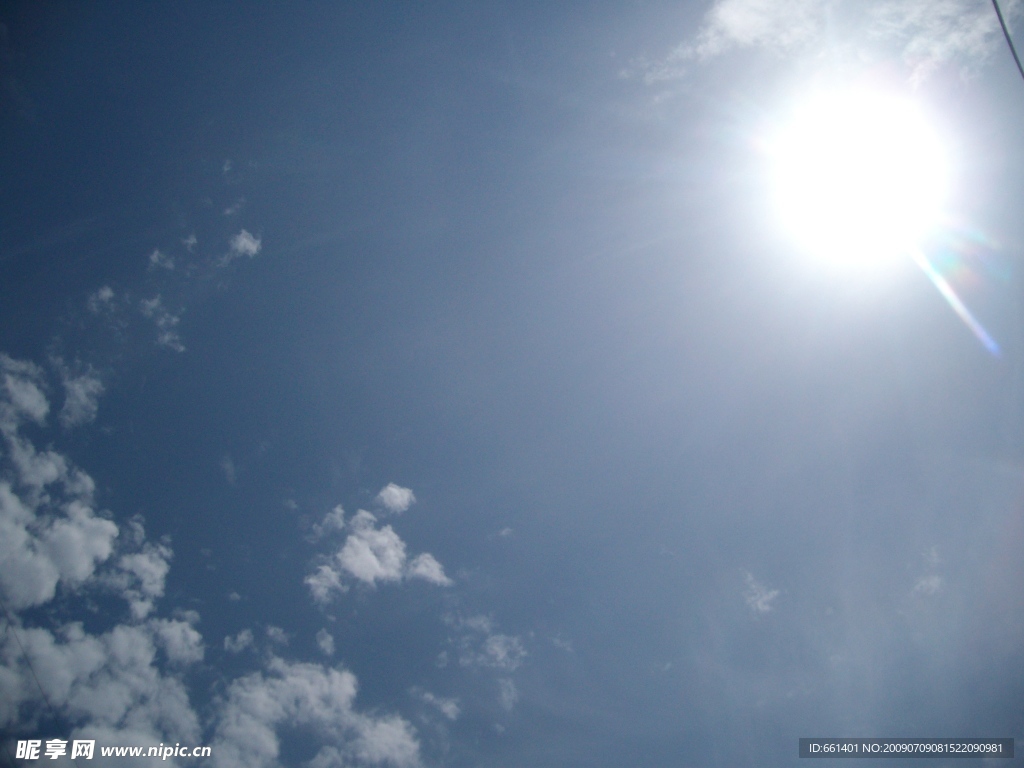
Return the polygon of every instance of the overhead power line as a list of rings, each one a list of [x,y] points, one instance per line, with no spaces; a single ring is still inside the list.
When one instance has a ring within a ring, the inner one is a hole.
[[[1018,55],[1006,24],[1004,18],[997,0],[991,0],[996,13],[1005,38],[1007,42],[1021,76],[1024,78],[1024,68]]]
[[[1,597],[0,600],[0,607],[6,620],[5,635],[9,632],[13,635],[23,657],[40,693],[42,698],[54,720],[59,722],[59,716],[42,686],[34,668],[30,657],[17,632],[17,628],[7,607]],[[77,767],[78,763],[73,756],[70,761]],[[5,751],[7,751],[9,758],[9,750],[6,746],[5,740]]]

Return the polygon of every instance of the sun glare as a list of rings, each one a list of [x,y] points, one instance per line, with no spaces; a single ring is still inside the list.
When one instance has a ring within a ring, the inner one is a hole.
[[[947,181],[946,160],[942,143],[922,111],[909,101],[884,92],[862,89],[819,93],[799,106],[771,146],[776,203],[783,221],[804,250],[839,265],[876,268],[905,257],[936,223],[945,197]]]

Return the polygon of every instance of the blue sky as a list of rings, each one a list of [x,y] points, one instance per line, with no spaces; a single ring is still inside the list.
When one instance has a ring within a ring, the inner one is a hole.
[[[5,739],[92,738],[99,744],[210,744],[212,766],[776,766],[796,764],[800,736],[1023,736],[1024,560],[1021,279],[1024,91],[988,2],[715,0],[707,3],[473,4],[5,4],[0,14],[0,590],[7,613],[0,639],[0,727]],[[856,278],[801,257],[772,208],[764,143],[795,97],[824,82],[870,78],[926,107],[951,149],[953,190],[924,254],[1000,345],[991,355],[909,258],[881,279]],[[1020,3],[1004,2],[1008,21],[1020,24]]]

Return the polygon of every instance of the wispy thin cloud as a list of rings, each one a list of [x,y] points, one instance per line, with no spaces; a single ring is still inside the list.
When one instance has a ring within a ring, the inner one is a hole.
[[[158,330],[157,343],[178,352],[184,352],[185,348],[176,329],[180,322],[180,317],[166,309],[162,302],[162,298],[159,294],[153,298],[141,301],[139,305],[141,314],[154,322]]]
[[[237,654],[254,645],[254,636],[251,629],[243,629],[234,636],[227,636],[224,640],[224,649],[230,653]]]
[[[224,216],[233,216],[240,212],[245,205],[245,197],[238,199],[231,205],[225,208],[223,212]]]
[[[271,642],[278,645],[288,645],[290,638],[283,628],[271,625],[266,628],[266,635]]]
[[[113,290],[109,285],[104,285],[88,297],[87,304],[89,310],[95,314],[99,314],[110,307],[113,301],[115,295]]]
[[[767,614],[774,609],[774,603],[781,591],[775,589],[771,589],[756,581],[752,574],[748,573],[745,580],[746,588],[743,594],[745,601],[752,612],[756,616]]]
[[[456,721],[462,712],[457,699],[438,696],[428,691],[418,688],[414,688],[410,691],[415,697],[437,709],[447,720]]]
[[[236,485],[236,469],[235,464],[232,458],[229,454],[225,454],[220,461],[220,466],[223,473],[228,484],[232,486]]]
[[[98,410],[98,402],[105,389],[98,375],[91,367],[87,367],[83,372],[75,374],[60,358],[52,361],[61,375],[61,382],[65,392],[65,400],[59,416],[61,424],[67,429],[91,423],[96,417]]]
[[[324,627],[317,632],[315,637],[317,645],[321,652],[327,656],[332,656],[335,652],[335,642],[333,636]]]
[[[1002,43],[998,22],[989,3],[970,0],[823,0],[716,0],[707,12],[699,29],[663,58],[653,62],[638,62],[636,69],[650,85],[684,77],[693,66],[738,49],[759,49],[780,58],[816,56],[827,50],[855,61],[890,56],[901,57],[906,64],[912,81],[919,82],[940,66],[950,62],[969,72],[987,60]],[[1019,17],[1021,0],[1002,0],[1007,18]]]
[[[173,257],[164,253],[158,249],[154,249],[150,254],[148,258],[149,268],[151,270],[159,269],[174,270],[175,266],[175,261]]]
[[[477,668],[490,668],[510,672],[516,670],[523,662],[528,654],[520,637],[497,632],[492,619],[483,615],[467,617],[445,617],[445,622],[459,633],[454,640],[460,665],[464,667]]]
[[[509,712],[514,708],[519,699],[519,695],[517,687],[512,679],[508,678],[503,678],[498,680],[499,688],[499,700],[503,709]]]

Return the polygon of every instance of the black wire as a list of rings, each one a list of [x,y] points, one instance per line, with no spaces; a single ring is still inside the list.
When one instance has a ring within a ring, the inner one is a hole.
[[[1024,78],[1024,68],[1018,55],[1012,40],[997,0],[991,0],[1004,35],[1022,78]]]
[[[45,703],[55,721],[60,721],[56,711],[46,694],[41,684],[29,657],[22,643],[10,614],[1,597],[0,600],[0,605],[7,622],[7,626],[5,629],[5,637],[8,630],[12,632],[34,680]],[[72,763],[77,767],[77,762],[74,758],[70,758]],[[9,748],[7,751],[9,757]]]
[[[14,756],[11,754],[10,749],[9,739],[4,738],[3,741],[4,752],[7,758],[7,762],[10,768],[17,768]],[[6,619],[4,630],[3,639],[6,639],[11,627],[11,622]]]

